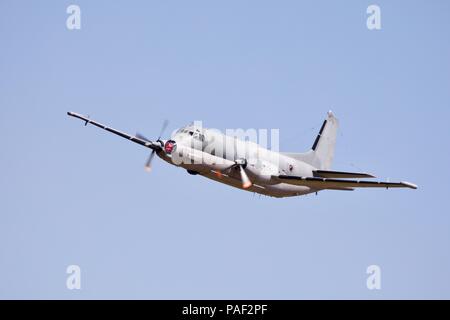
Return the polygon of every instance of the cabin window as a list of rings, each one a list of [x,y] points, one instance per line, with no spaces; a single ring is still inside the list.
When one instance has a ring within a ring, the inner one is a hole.
[[[195,132],[193,136],[194,138],[203,142],[204,140],[205,142],[205,136],[202,134],[198,132]]]

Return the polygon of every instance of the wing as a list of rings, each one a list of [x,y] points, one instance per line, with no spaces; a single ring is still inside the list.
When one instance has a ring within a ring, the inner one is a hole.
[[[407,182],[381,182],[375,181],[353,180],[347,180],[326,178],[312,177],[303,177],[297,176],[279,175],[281,176],[274,176],[279,179],[279,181],[293,185],[306,186],[310,187],[314,189],[335,189],[339,190],[345,188],[406,188],[417,189],[417,186],[411,183]]]
[[[313,173],[314,177],[329,178],[375,178],[373,175],[366,173],[343,172],[339,171],[316,170],[315,170]]]
[[[112,128],[110,128],[102,124],[92,120],[82,115],[72,112],[67,112],[68,115],[82,120],[85,121],[85,125],[90,124],[91,124],[105,130],[122,137],[136,143],[151,149],[154,150],[159,150],[161,149],[161,145],[159,143],[148,140],[143,137],[140,137],[132,136],[128,134]]]

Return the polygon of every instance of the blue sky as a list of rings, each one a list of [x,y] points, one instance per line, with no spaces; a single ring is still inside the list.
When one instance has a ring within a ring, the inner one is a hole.
[[[39,298],[254,299],[337,299],[450,298],[450,209],[448,204],[450,113],[450,2],[444,1],[42,1],[0,1],[0,167],[0,298]],[[130,133],[138,131],[155,138],[164,119],[170,119],[170,130],[195,120],[202,120],[205,126],[217,128],[280,128],[282,151],[300,152],[309,149],[329,108],[341,121],[334,170],[367,170],[382,179],[406,180],[419,184],[420,190],[360,190],[353,192],[326,192],[300,198],[276,199],[260,197],[195,176],[155,159],[152,175],[142,170],[149,150],[67,117],[66,111],[76,111]],[[375,3],[381,7],[382,30],[370,32],[366,26],[366,7]],[[376,264],[382,269],[382,291],[371,291],[366,288],[366,267]],[[81,7],[81,30],[69,31],[66,27],[66,7],[73,3]],[[82,290],[66,289],[67,265],[80,265]]]

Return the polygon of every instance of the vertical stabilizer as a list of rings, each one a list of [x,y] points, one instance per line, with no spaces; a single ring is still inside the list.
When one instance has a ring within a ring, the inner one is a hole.
[[[310,151],[305,153],[285,153],[285,155],[289,156],[298,160],[303,161],[313,166],[318,169],[323,170],[327,170],[331,169],[334,156],[337,132],[339,125],[338,119],[334,115],[331,111],[329,111],[317,137],[316,138]]]
[[[331,169],[332,164],[334,156],[336,140],[337,132],[339,125],[338,119],[334,115],[330,110],[327,117],[327,118],[324,122],[318,135],[312,147],[312,151],[320,164],[320,169],[325,170]]]

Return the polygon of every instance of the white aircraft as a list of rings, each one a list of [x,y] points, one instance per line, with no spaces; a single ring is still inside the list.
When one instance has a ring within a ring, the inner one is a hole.
[[[305,153],[289,153],[275,152],[262,147],[254,142],[240,140],[235,137],[224,135],[216,130],[208,129],[193,125],[189,125],[176,131],[169,140],[161,140],[162,133],[167,126],[167,122],[164,123],[160,136],[156,141],[152,141],[139,134],[133,136],[103,125],[77,113],[68,112],[68,115],[83,120],[86,124],[91,124],[148,148],[152,151],[144,168],[150,170],[152,160],[155,154],[168,163],[184,168],[192,175],[199,175],[238,188],[252,192],[279,198],[297,196],[313,193],[323,190],[339,190],[352,191],[356,188],[406,188],[417,189],[416,185],[406,182],[383,182],[362,180],[358,178],[376,178],[368,173],[330,171],[335,149],[336,135],[339,124],[337,119],[330,110],[311,149]]]

